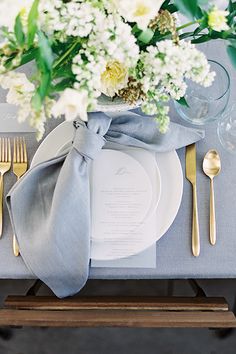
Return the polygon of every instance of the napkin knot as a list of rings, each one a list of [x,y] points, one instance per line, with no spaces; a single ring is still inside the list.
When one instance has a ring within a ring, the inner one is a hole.
[[[75,128],[76,126],[76,131],[74,139],[73,146],[81,155],[92,160],[96,158],[96,157],[103,147],[105,145],[106,141],[104,137],[88,128],[86,125],[81,122],[81,124],[79,123],[74,124]]]

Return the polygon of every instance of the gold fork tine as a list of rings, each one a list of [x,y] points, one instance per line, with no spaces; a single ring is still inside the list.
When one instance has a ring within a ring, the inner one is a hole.
[[[7,162],[7,155],[6,142],[6,138],[4,138],[3,145],[3,150],[4,162]]]
[[[4,138],[1,138],[1,162],[4,162]]]
[[[2,142],[2,162],[5,162],[5,142],[3,137]]]
[[[1,142],[1,161],[4,162],[4,141],[2,137]]]
[[[8,158],[7,154],[6,143],[6,138],[4,138],[4,162],[7,162],[7,158]]]
[[[26,143],[25,138],[23,138],[23,142],[24,154],[24,162],[27,163],[27,156]]]
[[[20,154],[19,143],[19,139],[17,136],[16,141],[16,157],[17,163],[20,163]]]
[[[5,138],[5,162],[9,162],[8,145],[8,140],[9,139]]]
[[[16,163],[16,138],[14,138],[13,151],[13,162]]]
[[[2,160],[2,138],[0,138],[0,163]]]
[[[5,138],[5,162],[8,162],[8,145],[7,138]]]
[[[21,136],[20,141],[20,151],[21,159],[21,163],[24,163],[24,156],[23,143],[23,139]]]
[[[11,162],[12,161],[11,150],[11,141],[9,137],[8,140],[8,161]]]

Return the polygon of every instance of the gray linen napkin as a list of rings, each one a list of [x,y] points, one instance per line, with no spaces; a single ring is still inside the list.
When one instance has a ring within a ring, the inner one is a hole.
[[[111,117],[101,112],[90,114],[88,124],[79,120],[75,122],[75,132],[73,144],[70,151],[34,167],[12,188],[7,197],[7,202],[13,227],[19,244],[21,255],[26,265],[37,277],[47,284],[58,297],[65,297],[78,293],[87,281],[89,273],[90,251],[90,207],[89,164],[100,152],[107,141],[124,145],[138,147],[159,152],[164,152],[183,147],[204,138],[204,132],[171,123],[169,131],[166,135],[159,134],[155,120],[151,117],[145,117],[132,112],[116,114]]]

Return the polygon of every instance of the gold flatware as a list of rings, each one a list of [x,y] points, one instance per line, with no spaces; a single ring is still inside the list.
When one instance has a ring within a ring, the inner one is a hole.
[[[28,165],[27,152],[25,138],[19,137],[15,138],[14,138],[13,159],[13,172],[16,176],[18,181],[26,172],[28,167]],[[13,250],[15,257],[19,256],[20,253],[18,244],[15,235],[13,237]]]
[[[200,252],[200,247],[199,226],[198,215],[197,200],[197,196],[196,175],[196,144],[192,144],[186,147],[186,177],[192,185],[193,191],[193,201],[192,222],[192,252],[195,257],[199,256]]]
[[[0,138],[0,237],[1,239],[3,228],[3,207],[4,177],[5,173],[9,171],[11,167],[11,152],[10,139],[8,138]]]
[[[214,191],[214,187],[213,178],[219,174],[221,170],[221,164],[220,157],[217,151],[215,150],[209,150],[206,154],[203,161],[203,170],[206,175],[210,178],[210,243],[215,246],[216,240],[216,230],[215,211],[215,204]]]

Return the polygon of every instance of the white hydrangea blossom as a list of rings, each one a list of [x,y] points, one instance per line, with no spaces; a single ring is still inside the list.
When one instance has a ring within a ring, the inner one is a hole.
[[[25,121],[29,119],[31,126],[37,130],[39,139],[41,138],[44,132],[44,124],[47,118],[45,112],[52,104],[53,100],[49,99],[46,100],[45,105],[38,113],[32,109],[31,101],[33,96],[35,92],[35,85],[31,82],[28,79],[24,73],[11,71],[3,75],[0,75],[0,84],[2,88],[8,90],[6,98],[7,103],[12,104],[18,106],[18,120],[20,123]]]
[[[128,21],[137,23],[138,27],[143,30],[146,30],[151,20],[157,16],[159,10],[164,1],[162,0],[154,0],[156,1],[150,0],[110,0],[112,1],[123,18]]]
[[[65,22],[61,12],[64,8],[64,6],[65,6],[61,0],[51,0],[49,1],[45,0],[41,0],[39,4],[39,15],[40,13],[39,21],[41,28],[50,36],[54,35],[54,31],[59,33],[59,37],[58,39],[62,41],[66,39],[65,32],[64,34],[66,27],[66,22]]]
[[[149,91],[150,89],[154,89],[158,86],[163,86],[168,94],[169,93],[172,98],[177,100],[184,96],[187,86],[184,79],[188,78],[204,86],[210,86],[213,80],[215,73],[210,73],[210,66],[204,54],[198,51],[192,43],[182,41],[179,45],[175,45],[171,40],[166,40],[161,42],[160,42],[155,46],[150,46],[147,52],[141,53],[141,60],[143,63],[143,76],[142,81],[145,92]]]
[[[192,43],[181,41],[179,45],[174,44],[171,40],[165,40],[160,42],[155,46],[148,47],[147,52],[141,53],[140,60],[142,64],[139,74],[141,77],[140,82],[142,83],[144,92],[147,94],[147,100],[143,105],[143,111],[148,114],[157,114],[161,132],[162,130],[164,133],[168,125],[169,118],[167,117],[168,112],[163,110],[163,106],[161,102],[168,100],[168,96],[173,99],[178,100],[184,96],[187,88],[186,79],[190,79],[206,87],[211,85],[214,79],[215,73],[210,71],[210,66],[204,54],[198,51]]]
[[[99,8],[96,6],[96,1],[91,1],[71,0],[70,2],[64,3],[60,0],[51,0],[50,2],[47,0],[41,0],[40,5],[40,16],[39,21],[41,26],[48,35],[52,35],[56,33],[59,40],[64,41],[70,36],[83,38],[88,36],[91,33],[95,26],[99,26],[106,19],[106,15],[103,8]]]
[[[9,30],[13,31],[16,16],[21,12],[23,14],[27,15],[32,5],[33,1],[34,0],[17,0],[19,1],[11,0],[0,0],[0,26],[4,26],[9,28]]]

